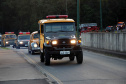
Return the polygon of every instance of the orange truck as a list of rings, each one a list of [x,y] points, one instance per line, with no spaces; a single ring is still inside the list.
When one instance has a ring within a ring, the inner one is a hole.
[[[75,56],[78,64],[82,64],[83,60],[83,52],[81,46],[81,41],[76,38],[76,36],[75,21],[73,19],[69,19],[68,16],[69,15],[50,15],[46,17],[48,19],[43,19],[38,21],[39,26],[39,30],[38,32],[40,36],[39,35],[40,43],[40,61],[45,63],[45,65],[50,65],[51,60],[50,60],[51,58],[55,60],[65,58],[63,57],[68,57],[70,61],[74,61]]]
[[[19,32],[19,36],[18,34],[17,39],[15,42],[15,45],[13,45],[14,47],[12,48],[17,47],[15,48],[20,49],[20,47],[28,47],[28,43],[30,39],[30,32]]]
[[[125,28],[125,23],[123,22],[118,22],[116,26],[117,31],[118,30],[121,30]],[[117,28],[118,28],[118,29],[117,30]]]
[[[12,45],[14,45],[16,38],[16,34],[13,33],[15,32],[4,32],[6,33],[2,35],[1,40],[1,45],[4,47]]]

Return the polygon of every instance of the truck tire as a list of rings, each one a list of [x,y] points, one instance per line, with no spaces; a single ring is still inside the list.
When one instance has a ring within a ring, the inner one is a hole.
[[[83,52],[79,53],[78,54],[76,57],[77,62],[78,64],[82,64],[83,60]]]
[[[74,56],[71,56],[69,57],[70,61],[74,61],[75,56],[74,58]]]
[[[34,51],[32,49],[31,52],[32,56],[34,53]]]
[[[50,65],[50,58],[49,54],[48,54],[46,49],[44,49],[45,62],[45,65]]]
[[[44,62],[44,55],[40,50],[40,61],[43,62]]]
[[[29,45],[28,47],[28,51],[29,55],[31,52],[29,48]]]
[[[20,49],[19,45],[18,47],[17,45],[16,49]]]

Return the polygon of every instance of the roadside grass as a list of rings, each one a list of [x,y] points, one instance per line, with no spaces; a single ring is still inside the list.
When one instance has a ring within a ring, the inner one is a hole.
[[[0,47],[0,48],[8,50],[10,49],[5,47]]]

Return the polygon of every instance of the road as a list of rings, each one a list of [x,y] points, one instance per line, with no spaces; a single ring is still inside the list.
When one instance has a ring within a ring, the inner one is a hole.
[[[76,62],[76,58],[74,61],[70,62],[68,58],[64,58],[61,60],[51,60],[51,65],[49,66],[45,66],[44,63],[41,63],[39,58],[39,54],[33,54],[35,55],[28,54],[27,48],[16,49],[10,48],[17,52],[21,52],[27,60],[32,60],[32,64],[33,64],[38,67],[39,71],[43,71],[41,72],[45,74],[53,81],[57,81],[60,84],[126,84],[126,60],[121,59],[108,56],[106,56],[102,54],[91,52],[92,51],[83,50],[83,57],[84,61],[83,64],[77,64]]]

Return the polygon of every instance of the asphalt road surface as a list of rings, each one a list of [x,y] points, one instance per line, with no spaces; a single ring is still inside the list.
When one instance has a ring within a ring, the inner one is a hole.
[[[97,53],[91,52],[92,51],[83,50],[83,57],[84,61],[83,64],[77,64],[76,59],[73,62],[69,61],[69,58],[64,58],[61,60],[51,60],[51,65],[49,66],[45,66],[44,63],[41,63],[39,57],[40,59],[39,54],[35,53],[37,54],[32,55],[28,53],[27,48],[15,49],[11,48],[18,53],[22,53],[22,57],[24,55],[25,58],[29,61],[31,60],[30,64],[31,63],[37,67],[40,72],[41,70],[43,74],[47,75],[47,77],[51,79],[51,80],[60,84],[126,84],[126,60],[125,60],[118,58],[112,57]]]

